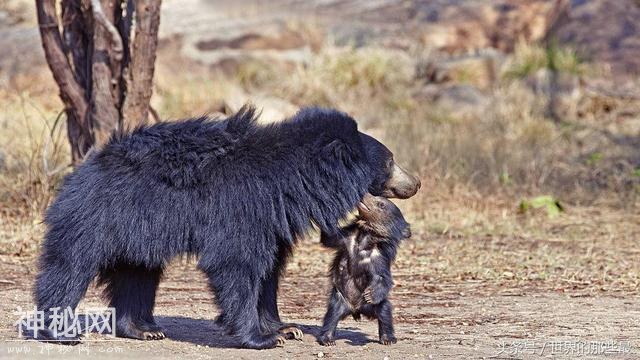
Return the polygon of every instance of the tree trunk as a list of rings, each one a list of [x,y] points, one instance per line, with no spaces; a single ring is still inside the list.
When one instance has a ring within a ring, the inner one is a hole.
[[[67,126],[73,164],[81,162],[92,147],[100,147],[115,133],[121,133],[146,122],[150,112],[150,102],[160,16],[160,0],[61,0],[59,13],[56,9],[56,0],[36,0],[38,20],[45,56],[58,86],[67,117]]]

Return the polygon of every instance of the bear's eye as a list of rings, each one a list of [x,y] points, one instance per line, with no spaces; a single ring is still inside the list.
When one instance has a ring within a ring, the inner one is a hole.
[[[380,202],[378,205],[380,209],[384,209],[386,208],[386,204],[384,202]]]

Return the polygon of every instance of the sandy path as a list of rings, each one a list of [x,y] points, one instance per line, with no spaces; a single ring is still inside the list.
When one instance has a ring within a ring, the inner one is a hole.
[[[224,348],[233,345],[212,323],[217,313],[203,277],[194,269],[194,265],[179,261],[171,267],[159,291],[156,313],[159,323],[165,327],[168,339],[161,341],[110,340],[100,335],[91,335],[83,344],[73,347],[50,345],[19,340],[12,324],[16,320],[13,314],[17,306],[29,307],[33,262],[2,263],[3,275],[10,283],[0,285],[0,358],[19,359],[54,358],[141,358],[172,359],[183,357],[191,359],[208,358],[250,359],[275,358],[319,358],[321,352],[323,358],[403,359],[410,358],[537,358],[541,355],[552,358],[599,354],[598,358],[608,351],[608,358],[632,359],[640,356],[640,309],[638,296],[584,296],[580,293],[569,295],[544,292],[497,289],[484,283],[463,281],[430,287],[418,276],[410,276],[400,269],[392,298],[395,307],[396,331],[399,341],[395,346],[383,346],[376,342],[376,322],[345,320],[339,326],[337,347],[329,348],[318,345],[315,340],[323,313],[327,286],[319,264],[326,263],[328,253],[322,253],[321,258],[311,263],[300,262],[291,266],[281,290],[281,311],[284,319],[301,324],[305,334],[304,341],[288,341],[283,348],[260,351]],[[83,306],[100,306],[99,290],[91,288]]]

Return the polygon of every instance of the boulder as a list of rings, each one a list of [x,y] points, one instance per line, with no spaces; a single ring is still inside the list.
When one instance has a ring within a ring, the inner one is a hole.
[[[491,102],[491,98],[479,89],[473,86],[465,84],[439,85],[431,84],[422,88],[415,96],[416,100],[421,101],[429,101],[452,117],[457,118],[477,115],[484,113]]]
[[[239,27],[227,33],[217,32],[187,36],[182,38],[182,54],[201,63],[228,69],[230,64],[237,64],[254,61],[267,62],[288,65],[308,62],[313,55],[320,47],[324,40],[323,35],[319,32],[315,32],[304,28],[276,23],[265,26],[258,31],[255,27]]]
[[[569,7],[569,0],[494,0],[478,2],[472,1],[455,2],[432,9],[422,29],[423,33],[422,45],[452,54],[466,53],[489,47],[501,50],[505,52],[511,52],[518,41],[532,42],[540,40],[546,37],[548,33],[566,13]]]
[[[576,116],[578,111],[578,106],[583,96],[581,81],[578,75],[564,72],[554,72],[548,69],[541,69],[536,72],[525,79],[526,84],[539,96],[548,99],[549,103],[549,111],[551,116],[565,118],[572,118]]]
[[[8,12],[1,10],[0,11],[0,27],[2,27],[7,26],[11,24]]]
[[[299,109],[299,108],[285,100],[271,96],[259,94],[250,96],[240,88],[231,88],[225,100],[225,113],[231,114],[237,111],[246,104],[252,104],[260,113],[259,122],[266,124],[281,121],[294,115]]]
[[[489,88],[497,80],[500,69],[504,61],[504,54],[498,51],[491,49],[486,49],[485,51],[474,54],[445,58],[435,58],[431,60],[424,65],[419,67],[417,76],[424,79],[428,82],[435,83],[439,83],[452,82],[470,84],[483,89]]]
[[[33,2],[28,0],[2,0],[0,3],[0,29],[4,27],[27,26],[34,26],[36,23],[36,14]]]
[[[575,0],[567,19],[558,26],[554,34],[561,43],[575,47],[590,60],[607,64],[610,68],[612,75],[620,80],[624,80],[634,77],[628,75],[640,75],[640,2],[633,0]]]

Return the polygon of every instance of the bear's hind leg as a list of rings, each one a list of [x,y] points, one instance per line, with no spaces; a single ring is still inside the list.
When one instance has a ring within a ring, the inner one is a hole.
[[[104,270],[100,273],[98,283],[105,286],[104,293],[105,298],[109,300],[109,306],[115,308],[116,324],[116,336],[146,340],[154,340],[166,338],[163,329],[155,323],[153,316],[153,310],[155,303],[156,290],[162,275],[162,268],[149,268],[139,265],[119,264],[111,268]]]
[[[40,271],[36,279],[34,295],[38,310],[44,312],[44,327],[35,334],[24,333],[27,335],[34,335],[34,339],[72,345],[79,343],[80,335],[73,329],[62,329],[52,323],[56,318],[58,323],[74,324],[68,317],[65,323],[59,316],[69,316],[64,312],[69,309],[73,312],[86,292],[89,285],[97,273],[91,268],[82,268],[82,262],[71,259],[72,254],[60,254],[53,256],[45,251],[40,260]]]

